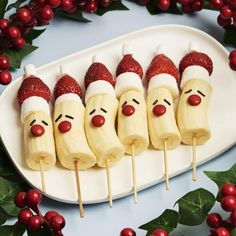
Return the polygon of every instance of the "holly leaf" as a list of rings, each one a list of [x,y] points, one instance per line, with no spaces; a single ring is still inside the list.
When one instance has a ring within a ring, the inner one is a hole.
[[[0,3],[0,19],[4,17],[5,13],[5,10],[7,6],[8,2],[8,0],[1,0]]]
[[[176,1],[171,1],[171,4],[169,9],[165,11],[162,10],[158,8],[157,3],[157,1],[155,0],[151,0],[146,6],[146,7],[148,11],[151,15],[154,15],[162,13],[166,13],[182,15],[183,14],[179,9],[177,6],[177,5]]]
[[[96,12],[97,15],[101,16],[110,11],[119,10],[130,10],[119,0],[115,0],[117,1],[112,1],[110,5],[109,6],[104,8],[104,7],[97,8],[99,9]]]
[[[26,226],[18,222],[17,222],[13,225],[8,225],[0,226],[0,231],[1,235],[8,236],[22,236],[26,230]]]
[[[157,218],[139,227],[141,229],[148,231],[146,235],[150,235],[157,229],[163,229],[169,232],[173,231],[173,229],[177,227],[178,221],[180,216],[179,216],[178,212],[177,212],[173,210],[167,209]]]
[[[46,28],[41,30],[31,29],[30,31],[24,38],[27,43],[32,44],[33,40],[40,36],[46,29]]]
[[[234,47],[235,49],[236,47],[236,30],[235,26],[229,26],[225,28],[224,38],[223,42]]]
[[[82,12],[82,9],[78,8],[74,13],[68,13],[64,11],[59,8],[56,10],[56,14],[57,14],[70,19],[73,20],[80,22],[86,23],[91,21],[87,19],[83,16]]]
[[[39,47],[34,46],[30,44],[26,43],[24,48],[18,50],[12,49],[7,49],[4,53],[4,55],[8,56],[10,60],[10,66],[13,68],[20,68],[21,64],[23,58],[38,48]]]
[[[16,171],[15,170],[9,160],[7,159],[0,158],[0,176],[7,176],[14,175]],[[1,152],[0,156],[2,154]]]
[[[4,224],[7,220],[8,219],[8,215],[1,209],[0,210],[0,225]]]
[[[230,236],[236,236],[236,228],[235,228],[230,232]]]
[[[202,188],[189,192],[178,200],[175,204],[178,204],[179,208],[179,212],[180,216],[179,223],[185,225],[194,226],[203,223],[208,213],[214,205],[215,203],[215,196],[210,192],[209,191]]]
[[[17,1],[11,4],[9,4],[6,10],[7,11],[12,10],[10,9],[14,8],[18,9],[21,5],[23,3],[27,1],[28,0],[17,0]]]

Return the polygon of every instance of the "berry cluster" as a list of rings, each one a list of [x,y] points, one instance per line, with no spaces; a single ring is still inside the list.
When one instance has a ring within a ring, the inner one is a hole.
[[[231,51],[231,52],[229,56],[229,64],[231,68],[231,69],[236,71],[236,50],[235,50]]]
[[[62,229],[63,229],[65,225],[65,221],[64,217],[59,214],[58,212],[54,211],[49,211],[43,216],[40,211],[39,208],[40,202],[41,204],[42,197],[41,193],[38,190],[32,189],[27,192],[19,192],[15,197],[14,201],[16,206],[23,209],[19,212],[18,217],[18,221],[26,225],[29,231],[39,231],[43,226],[45,223],[52,231],[54,236],[63,236]],[[37,214],[34,215],[33,212]]]
[[[211,232],[209,236],[230,236],[230,232],[236,227],[236,188],[234,184],[227,183],[229,184],[224,184],[220,191],[221,202],[221,206],[225,211],[230,212],[230,215],[228,219],[224,220],[222,218],[220,214],[213,212],[215,213],[210,213],[207,218],[207,223],[210,228],[211,228]]]
[[[136,236],[136,232],[131,228],[125,228],[120,232],[120,236]],[[168,236],[168,232],[162,229],[156,229],[152,234],[151,236]]]

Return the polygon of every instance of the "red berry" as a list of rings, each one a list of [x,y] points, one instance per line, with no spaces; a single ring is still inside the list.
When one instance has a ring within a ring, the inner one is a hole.
[[[9,84],[11,82],[12,78],[11,73],[8,71],[1,71],[0,74],[0,84],[5,85]]]
[[[235,209],[236,207],[236,198],[233,196],[226,196],[221,199],[221,204],[222,208],[226,211],[231,211]]]
[[[28,227],[29,230],[32,231],[36,231],[40,229],[43,223],[43,220],[40,216],[36,215],[34,216],[33,216],[30,218],[29,219],[27,223]]]
[[[166,111],[166,107],[163,105],[157,105],[153,107],[153,114],[158,117],[164,115]]]
[[[122,109],[122,111],[123,115],[127,116],[131,116],[133,113],[134,115],[135,109],[132,105],[125,105]]]
[[[31,14],[29,10],[25,8],[21,8],[17,11],[17,15],[16,16],[19,21],[23,24],[24,24],[28,23],[31,19],[32,18]]]
[[[31,129],[31,134],[35,137],[39,137],[43,135],[45,131],[44,127],[42,125],[36,124],[32,126]]]
[[[33,216],[33,213],[28,209],[25,209],[21,210],[18,214],[18,220],[20,223],[27,224],[28,220]]]
[[[183,13],[189,14],[193,12],[192,5],[190,4],[185,4],[187,5],[182,5],[181,10],[182,8]]]
[[[228,184],[224,184],[221,189],[220,191],[220,195],[221,197],[230,196],[228,195],[236,196],[236,188],[233,184],[227,183]]]
[[[111,3],[111,0],[99,0],[99,6],[103,7],[104,8],[108,7]]]
[[[192,3],[192,9],[195,11],[201,11],[203,7],[203,5],[202,1],[198,0],[194,0]]]
[[[170,0],[158,0],[158,7],[162,10],[164,11],[169,9],[170,5]]]
[[[191,95],[190,95],[188,99],[188,103],[192,106],[196,106],[200,104],[201,102],[201,97],[195,94]]]
[[[223,227],[227,229],[229,231],[231,231],[234,227],[230,221],[229,219],[227,220],[223,220],[222,223],[221,227]]]
[[[103,126],[104,122],[105,124],[105,120],[104,116],[100,115],[95,115],[92,119],[91,121],[94,127],[99,127]]]
[[[236,226],[236,209],[235,209],[231,212],[230,219],[230,220],[233,226]]]
[[[31,189],[31,191],[30,189],[26,195],[25,199],[27,206],[32,207],[30,208],[34,207],[33,208],[38,205],[40,204],[42,197],[41,193],[37,190],[35,189]]]
[[[7,30],[7,35],[9,38],[9,39],[13,40],[19,38],[21,36],[19,28],[14,26],[10,26]]]
[[[44,20],[50,21],[54,16],[54,13],[50,6],[46,6],[44,7],[43,7],[40,13],[40,18]]]
[[[214,231],[214,232],[216,236],[230,236],[229,232],[226,228],[222,227],[219,228]]]
[[[89,13],[93,13],[97,11],[97,2],[94,0],[90,0],[88,1],[87,1],[84,7],[85,11]]]
[[[59,213],[55,211],[49,211],[45,214],[44,219],[49,222],[50,222],[51,218],[54,216],[59,215]]]
[[[3,70],[8,69],[10,65],[10,61],[8,57],[6,56],[1,55],[0,58],[0,69]]]
[[[25,43],[26,43],[24,39],[25,38],[20,37],[18,38],[14,41],[14,46],[19,49],[21,49],[25,47]]]
[[[213,9],[220,10],[224,3],[223,4],[223,0],[210,0],[210,4]]]
[[[217,213],[210,213],[207,218],[207,222],[208,226],[212,228],[216,228],[220,227],[222,223],[222,219],[221,215],[220,215]]]
[[[71,122],[67,121],[62,121],[58,126],[58,128],[61,133],[65,133],[68,132],[71,128],[72,127]]]
[[[136,232],[131,228],[125,228],[120,232],[120,236],[136,236]]]
[[[231,18],[232,16],[232,11],[229,7],[225,5],[225,6],[222,7],[220,11],[220,14],[222,18],[227,20]]]
[[[59,7],[61,4],[61,0],[48,0],[48,2],[47,2],[50,7],[55,8]]]
[[[14,199],[14,202],[16,206],[20,208],[24,208],[26,206],[25,201],[26,192],[21,192],[17,193],[17,194]]]
[[[3,18],[4,19],[0,19],[0,30],[2,30],[6,29],[9,25],[9,21],[8,20]]]
[[[236,57],[236,50],[232,50],[234,51],[231,51],[229,55],[229,59],[233,59],[231,58]]]
[[[234,58],[230,59],[230,66],[232,70],[236,70],[236,57],[232,57]]]
[[[73,8],[74,6],[74,5],[72,0],[62,0],[61,5],[62,10],[67,11]]]
[[[50,220],[50,225],[54,231],[59,231],[64,228],[65,224],[65,220],[63,216],[59,215],[54,215],[56,216],[52,216],[52,218]]]
[[[229,19],[227,20],[221,17],[223,16],[219,15],[217,18],[217,20],[218,24],[224,28],[230,25],[231,24],[231,20]]]
[[[189,5],[191,1],[189,0],[178,0],[178,2],[182,5]]]
[[[46,4],[46,0],[36,0],[38,5],[43,6]]]
[[[155,230],[152,234],[152,236],[168,236],[168,232],[162,229],[159,229]]]

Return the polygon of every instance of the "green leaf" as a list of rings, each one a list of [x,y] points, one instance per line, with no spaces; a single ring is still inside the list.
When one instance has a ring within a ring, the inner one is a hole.
[[[5,10],[8,3],[8,0],[1,0],[0,3],[0,19],[4,17],[5,14]]]
[[[21,64],[23,58],[38,48],[39,47],[34,46],[30,44],[26,43],[26,44],[24,48],[19,50],[11,49],[7,49],[4,53],[4,55],[8,56],[10,60],[11,67],[14,68],[20,68]]]
[[[17,0],[17,1],[11,4],[9,4],[6,10],[8,11],[12,9],[13,8],[14,8],[18,9],[23,2],[28,1],[26,0]]]
[[[0,210],[0,225],[4,224],[7,220],[8,219],[8,215],[1,209]]]
[[[147,235],[151,235],[156,229],[163,229],[169,232],[170,232],[175,228],[177,227],[179,216],[178,212],[177,212],[173,210],[167,209],[157,218],[139,227],[141,229],[143,229],[147,231]]]
[[[13,225],[8,225],[0,226],[0,232],[2,236],[22,236],[26,230],[26,229],[25,225],[22,224],[18,222],[17,222]]]
[[[225,171],[204,171],[204,172],[210,179],[216,183],[219,189],[220,190],[222,186],[226,183],[231,183],[236,184],[236,164],[234,164],[229,170]],[[219,202],[220,198],[219,195],[218,193],[217,199]]]
[[[208,213],[214,205],[215,203],[215,198],[213,194],[207,190],[200,188],[198,189],[190,192],[185,195],[178,200],[175,204],[178,204],[180,217],[179,223],[185,225],[194,226],[203,223]]]
[[[15,206],[14,202],[14,198],[13,197],[3,202],[0,206],[6,213],[10,216],[16,217],[18,214],[20,210],[20,209]]]
[[[59,7],[56,11],[56,15],[57,14],[70,19],[73,20],[80,22],[86,23],[91,21],[87,19],[83,16],[82,12],[82,9],[78,8],[78,10],[76,12],[72,13],[68,13],[64,11],[62,11]]]
[[[236,228],[234,229],[230,232],[230,236],[236,236]]]
[[[52,230],[50,229],[48,225],[44,223],[42,228],[38,231],[27,231],[28,235],[29,236],[53,236]]]
[[[7,154],[6,151],[0,150],[0,176],[8,176],[13,175],[17,172],[16,171],[13,166],[9,159]]]
[[[32,44],[33,40],[40,36],[46,29],[46,28],[41,30],[31,29],[30,31],[24,38],[27,43]]]
[[[230,26],[226,28],[225,27],[224,41],[223,39],[224,43],[225,43],[234,47],[235,49],[236,47],[236,28],[234,26]]]
[[[166,13],[182,15],[183,14],[179,9],[177,6],[177,5],[176,1],[171,1],[171,3],[170,7],[167,11],[163,11],[159,9],[157,5],[157,1],[155,0],[151,0],[147,5],[146,7],[150,14],[153,15],[159,14],[162,13]]]
[[[98,10],[96,12],[97,15],[101,16],[110,11],[119,10],[130,10],[119,0],[115,0],[117,1],[112,1],[110,5],[109,6],[104,8],[102,7],[98,8]]]

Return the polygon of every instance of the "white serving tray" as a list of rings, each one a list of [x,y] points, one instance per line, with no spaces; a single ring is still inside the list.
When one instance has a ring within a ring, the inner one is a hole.
[[[203,32],[193,28],[177,25],[164,25],[148,28],[134,32],[99,45],[79,52],[41,67],[37,69],[38,75],[50,88],[53,92],[54,85],[60,73],[59,66],[66,63],[72,75],[83,85],[83,79],[86,71],[90,65],[93,55],[98,54],[114,75],[117,64],[121,58],[122,44],[127,43],[132,45],[134,56],[141,64],[145,71],[155,53],[158,44],[166,45],[168,55],[172,55],[173,61],[178,65],[180,60],[186,53],[190,43],[198,44],[200,50],[207,53],[213,60],[214,66],[214,71],[212,77],[213,93],[209,109],[209,121],[212,133],[212,138],[204,145],[197,147],[197,164],[199,165],[212,159],[236,143],[236,98],[235,94],[236,88],[236,73],[230,70],[228,63],[228,52],[214,38]],[[2,94],[0,98],[0,135],[12,161],[21,175],[34,187],[41,189],[41,180],[39,172],[30,170],[26,165],[24,160],[23,141],[23,132],[22,125],[20,121],[20,109],[15,98],[23,77],[17,79],[8,86]],[[46,182],[46,195],[51,198],[60,201],[70,203],[77,203],[77,196],[74,172],[65,169],[57,164],[52,170],[45,172]],[[145,152],[137,157],[136,161],[138,190],[144,189],[156,184],[164,180],[163,152],[150,148]],[[86,171],[80,172],[82,196],[83,202],[88,204],[102,202],[108,200],[106,173],[104,169],[96,168],[92,168]],[[114,199],[122,197],[132,193],[131,158],[126,155],[111,171],[112,191]],[[182,145],[176,149],[169,152],[169,168],[170,178],[188,170],[191,166],[191,147]]]

